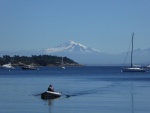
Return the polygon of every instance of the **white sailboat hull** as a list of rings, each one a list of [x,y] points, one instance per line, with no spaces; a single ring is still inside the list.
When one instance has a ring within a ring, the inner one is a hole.
[[[123,67],[122,72],[146,72],[146,69],[145,68],[141,68],[134,67],[130,68],[124,68]]]

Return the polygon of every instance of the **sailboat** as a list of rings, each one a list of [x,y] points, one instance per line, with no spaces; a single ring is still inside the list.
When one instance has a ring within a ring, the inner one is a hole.
[[[65,69],[65,67],[63,62],[63,58],[62,56],[61,68],[64,69]]]
[[[131,55],[131,66],[127,68],[124,68],[120,71],[123,72],[146,72],[146,68],[140,67],[135,67],[133,64],[132,58],[133,56],[133,42],[134,32],[132,35],[132,42]]]

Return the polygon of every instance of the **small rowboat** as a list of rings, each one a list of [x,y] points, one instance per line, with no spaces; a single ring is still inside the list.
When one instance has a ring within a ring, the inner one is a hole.
[[[57,98],[61,96],[61,93],[57,92],[47,91],[41,94],[41,99],[46,99],[44,100],[49,99],[53,99]]]

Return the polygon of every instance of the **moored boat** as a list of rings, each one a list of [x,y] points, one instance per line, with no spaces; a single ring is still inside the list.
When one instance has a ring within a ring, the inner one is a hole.
[[[150,65],[148,65],[147,68],[150,68]]]
[[[40,70],[38,68],[32,65],[26,65],[21,68],[24,70]]]
[[[7,63],[9,64],[5,64],[0,67],[4,68],[11,69],[16,69],[10,64],[12,63]]]
[[[146,72],[147,69],[145,68],[134,67],[130,68],[132,67],[128,68],[124,68],[123,67],[122,72]]]
[[[138,67],[140,66],[136,67],[133,65],[133,59],[132,61],[133,57],[132,59],[133,55],[133,42],[134,32],[132,35],[132,42],[131,55],[131,66],[127,68],[124,68],[120,71],[123,72],[146,72],[147,68],[141,67],[142,66]]]

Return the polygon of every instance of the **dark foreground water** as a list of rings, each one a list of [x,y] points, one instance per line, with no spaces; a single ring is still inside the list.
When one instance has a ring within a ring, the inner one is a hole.
[[[8,71],[4,69],[0,69],[0,113],[150,113],[150,70],[145,73],[120,73],[120,67],[68,67],[64,70],[57,67],[43,67],[37,71],[24,71],[18,68],[18,69]],[[52,84],[56,90],[62,93],[62,97],[57,99],[51,100],[43,100],[40,98],[40,94],[45,91],[46,91],[49,84]],[[68,99],[67,95],[71,96]]]

